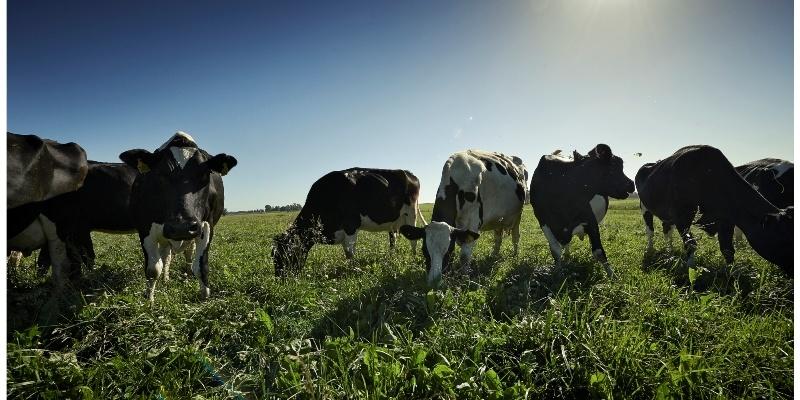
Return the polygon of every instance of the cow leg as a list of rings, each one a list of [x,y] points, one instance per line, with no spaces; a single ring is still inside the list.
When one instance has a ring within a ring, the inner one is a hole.
[[[665,242],[666,242],[668,250],[671,251],[673,250],[673,237],[672,233],[673,229],[673,225],[670,223],[662,221],[662,229],[664,237]]]
[[[208,298],[210,295],[210,289],[208,283],[208,275],[209,271],[208,262],[208,250],[213,233],[210,224],[207,222],[203,222],[201,228],[201,233],[195,240],[196,249],[192,266],[192,271],[195,277],[200,280],[200,294],[201,298]]]
[[[512,227],[511,231],[513,248],[513,255],[515,258],[518,254],[520,235],[519,227],[520,225],[521,216],[517,220]]]
[[[609,278],[612,279],[616,276],[608,260],[600,239],[599,227],[595,219],[593,214],[589,214],[591,217],[588,224],[586,224],[586,229],[592,249],[592,254],[596,260],[602,264]]]
[[[160,249],[160,254],[163,266],[163,280],[165,284],[169,282],[169,273],[170,267],[173,257],[174,252],[170,242],[166,245]]]
[[[653,214],[649,211],[645,209],[641,204],[640,208],[642,212],[642,216],[645,224],[646,235],[647,239],[647,251],[652,251],[653,249],[654,224]]]
[[[147,281],[147,287],[145,293],[146,296],[152,304],[154,301],[154,295],[156,283],[162,272],[163,266],[162,249],[165,245],[160,244],[151,229],[151,233],[142,239],[142,245],[145,255],[145,260],[146,264],[145,269],[145,273]]]
[[[718,233],[718,238],[720,250],[722,254],[725,259],[727,266],[733,264],[735,250],[733,246],[733,239],[734,225],[724,222],[719,222],[718,225],[719,230]]]
[[[7,263],[7,267],[10,271],[18,268],[21,262],[22,257],[22,253],[19,251],[9,251],[9,253]]]
[[[563,247],[554,235],[551,229],[546,225],[542,225],[541,228],[548,242],[552,257],[554,258],[554,262],[555,266],[560,266],[562,259],[563,251]]]
[[[494,230],[494,239],[493,256],[495,257],[499,256],[502,242],[503,232],[502,228]]]
[[[355,247],[357,236],[357,231],[353,231],[353,234],[346,234],[342,243],[346,258],[349,260],[353,259],[355,255]]]
[[[196,242],[192,241],[190,241],[188,247],[187,245],[183,252],[184,260],[187,265],[191,265],[191,264],[193,260],[196,249]]]
[[[390,250],[394,250],[394,249],[396,245],[397,236],[397,232],[391,231],[388,233],[389,241],[389,246]]]
[[[686,251],[686,264],[690,267],[694,265],[694,255],[697,245],[696,239],[692,235],[690,229],[692,220],[694,219],[695,210],[689,209],[685,209],[677,213],[677,218],[675,218],[675,225],[680,235],[683,242],[685,253]]]
[[[70,261],[68,256],[66,243],[58,236],[56,226],[50,219],[43,215],[40,215],[39,219],[46,237],[48,250],[51,258],[52,266],[52,276],[57,292],[61,291],[65,285],[66,281],[65,274],[70,267]]]
[[[90,231],[86,229],[86,231],[78,233],[76,236],[76,243],[79,254],[80,261],[78,264],[78,268],[80,268],[80,264],[84,265],[90,270],[94,268],[95,259],[96,257],[93,248],[93,243],[91,237]]]
[[[565,260],[569,258],[570,256],[570,244],[567,244],[562,246],[563,249],[562,254],[562,259]]]

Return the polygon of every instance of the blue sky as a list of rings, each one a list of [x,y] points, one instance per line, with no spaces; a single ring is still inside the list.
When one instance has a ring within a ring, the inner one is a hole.
[[[640,164],[666,157],[682,146],[701,143],[720,147],[735,164],[769,156],[793,160],[793,6],[791,1],[685,0],[485,1],[375,1],[353,2],[256,1],[111,2],[12,0],[8,2],[8,130],[82,144],[92,160],[117,161],[119,152],[133,148],[155,149],[177,130],[189,132],[210,154],[224,152],[236,156],[240,164],[225,177],[227,209],[238,210],[303,201],[312,182],[329,171],[353,166],[409,169],[422,180],[422,201],[433,201],[444,161],[455,151],[476,148],[520,155],[533,171],[540,156],[556,149],[587,151],[598,143],[606,143],[625,160],[626,173],[632,178]]]

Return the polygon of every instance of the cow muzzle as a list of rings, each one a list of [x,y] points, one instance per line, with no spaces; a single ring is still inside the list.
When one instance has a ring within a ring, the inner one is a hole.
[[[168,222],[164,224],[163,231],[163,236],[168,239],[173,240],[187,240],[195,238],[201,233],[201,222],[194,220],[196,221],[176,222]]]

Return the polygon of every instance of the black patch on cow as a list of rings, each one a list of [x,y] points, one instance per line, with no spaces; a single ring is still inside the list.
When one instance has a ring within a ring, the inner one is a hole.
[[[481,198],[480,193],[478,193],[477,198],[477,200],[479,204],[479,217],[480,225],[484,224],[483,223],[483,203]]]
[[[445,186],[444,190],[445,194],[444,198],[437,197],[434,204],[432,215],[432,221],[446,222],[451,225],[455,225],[455,220],[457,208],[456,200],[457,194],[459,190],[458,186],[451,177],[449,184]]]
[[[476,200],[476,196],[475,193],[471,192],[464,192],[464,198],[468,201],[473,202]]]
[[[523,185],[519,183],[517,183],[516,188],[516,194],[520,201],[524,201],[525,195],[525,191]]]
[[[498,162],[496,165],[499,172],[504,175],[508,175],[507,174],[506,168],[505,168]]]
[[[463,208],[465,201],[464,195],[464,191],[463,190],[459,190],[457,195],[458,201],[458,207],[459,209]]]
[[[492,160],[478,157],[475,158],[477,158],[483,163],[487,170],[492,171],[492,168],[493,164]]]

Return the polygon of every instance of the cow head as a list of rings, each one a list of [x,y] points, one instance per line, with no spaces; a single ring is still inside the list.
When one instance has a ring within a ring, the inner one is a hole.
[[[460,245],[474,241],[480,236],[480,234],[469,230],[457,229],[444,222],[434,221],[424,227],[418,227],[407,225],[400,226],[400,233],[408,239],[413,240],[423,239],[423,243],[422,247],[425,258],[428,271],[427,281],[429,286],[438,287],[441,281],[442,269],[448,267],[452,258],[452,254],[456,241]]]
[[[746,237],[752,248],[761,256],[765,259],[777,265],[791,277],[793,273],[794,250],[793,231],[794,226],[793,219],[793,207],[788,207],[777,212],[765,214],[761,220],[760,226],[755,229],[749,229],[745,226],[742,227]]]
[[[163,223],[163,237],[173,240],[186,240],[195,238],[200,234],[202,222],[211,220],[209,202],[211,173],[224,175],[238,163],[234,157],[224,154],[219,154],[212,157],[198,147],[190,135],[178,132],[155,152],[141,149],[129,150],[120,154],[120,159],[127,164],[138,169],[140,174],[137,180],[143,193],[141,201],[147,203],[147,207],[155,212],[156,222]]]
[[[310,248],[304,240],[296,233],[291,228],[289,230],[273,237],[273,247],[271,252],[276,276],[284,276],[287,269],[299,269],[304,265]]]
[[[599,144],[589,152],[587,156],[583,156],[575,152],[574,157],[576,161],[580,160],[583,166],[588,168],[592,171],[591,176],[593,177],[594,193],[620,199],[626,199],[635,189],[634,182],[626,176],[623,171],[623,161],[620,157],[613,155],[609,146],[605,144]]]

